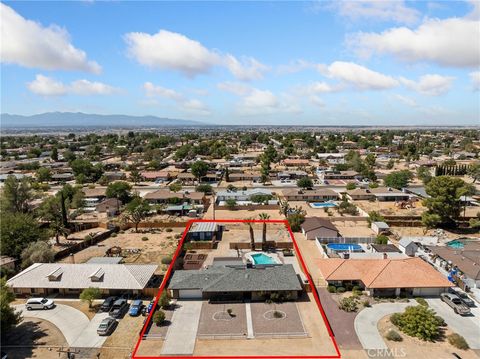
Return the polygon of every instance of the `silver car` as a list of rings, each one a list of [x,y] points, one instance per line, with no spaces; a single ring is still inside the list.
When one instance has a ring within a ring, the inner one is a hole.
[[[103,319],[99,326],[97,330],[97,334],[102,335],[109,335],[114,328],[116,321],[114,318],[108,317],[104,319]]]
[[[458,314],[463,315],[467,315],[471,313],[470,309],[457,295],[450,293],[442,293],[440,296],[441,300],[446,303],[451,307],[452,307],[455,313]]]
[[[25,305],[27,310],[38,309],[52,309],[55,305],[54,301],[46,298],[41,297],[39,298],[32,298],[28,299]]]

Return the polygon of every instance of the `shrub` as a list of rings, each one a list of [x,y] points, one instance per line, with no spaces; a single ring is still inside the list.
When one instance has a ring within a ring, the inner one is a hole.
[[[436,320],[437,320],[437,324],[441,327],[446,327],[447,325],[447,324],[444,319],[440,316],[436,315],[438,316],[435,316]]]
[[[466,350],[469,349],[469,346],[464,337],[463,337],[456,333],[453,333],[447,337],[449,343],[453,346],[457,348],[462,350]]]
[[[353,286],[352,291],[361,291],[361,290],[359,286]]]
[[[371,305],[369,301],[367,300],[366,300],[362,302],[363,306],[366,307],[370,307]]]
[[[331,285],[330,284],[327,288],[327,291],[330,293],[335,293],[336,291],[336,287]]]
[[[400,334],[394,330],[390,329],[388,332],[385,336],[386,339],[390,341],[392,341],[399,342],[403,340]]]
[[[169,264],[172,262],[172,258],[170,257],[164,257],[161,259],[161,263],[164,264],[168,265]]]
[[[170,298],[168,292],[165,290],[164,290],[161,295],[158,302],[159,306],[163,308],[167,308],[169,306],[170,302]]]
[[[89,308],[92,308],[93,301],[100,298],[101,297],[101,293],[99,288],[95,287],[88,287],[90,288],[85,288],[80,294],[80,299],[83,301],[88,302]]]
[[[390,319],[391,323],[398,327],[400,324],[400,319],[401,313],[395,313],[391,315]]]
[[[357,304],[355,300],[353,298],[349,297],[346,297],[341,299],[339,304],[339,308],[347,312],[353,312],[357,310]]]
[[[113,238],[117,237],[117,233],[112,233],[111,236]]]
[[[162,310],[158,310],[154,315],[153,317],[154,323],[158,326],[159,326],[164,323],[165,318],[165,314]]]
[[[431,341],[437,338],[440,333],[438,321],[433,310],[421,305],[411,306],[406,308],[405,312],[400,314],[392,321],[393,314],[391,320],[401,331],[410,336],[416,337],[422,340]]]
[[[427,302],[424,298],[418,297],[414,299],[418,302],[417,303],[423,306],[427,307],[429,306]]]
[[[167,232],[171,232],[174,230],[171,228],[166,228],[165,231]]]
[[[149,239],[149,238],[145,236],[140,239],[143,241],[148,241]]]
[[[278,311],[274,311],[273,314],[274,317],[277,318],[281,318],[283,317],[282,313]]]
[[[338,292],[336,293],[344,293],[346,291],[344,287],[338,287],[336,291]]]

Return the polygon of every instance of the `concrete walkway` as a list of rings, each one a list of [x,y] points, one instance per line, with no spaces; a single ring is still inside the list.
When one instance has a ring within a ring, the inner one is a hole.
[[[462,316],[454,313],[453,309],[443,302],[438,298],[426,299],[429,305],[438,315],[442,317],[450,328],[451,329],[465,338],[471,349],[480,349],[480,320],[478,308],[471,308],[472,312],[472,316]]]
[[[203,302],[200,300],[178,300],[176,303],[177,307],[174,312],[171,321],[172,322],[168,329],[167,333],[161,352],[162,355],[192,355],[194,351],[197,332]]]
[[[101,312],[96,314],[85,328],[82,333],[71,345],[72,347],[81,348],[100,348],[103,344],[107,338],[107,336],[99,336],[97,333],[98,326],[100,325],[101,321],[109,316],[109,312]]]
[[[385,316],[404,311],[407,306],[412,305],[412,303],[382,303],[378,304],[375,304],[371,307],[363,309],[355,318],[354,327],[361,344],[364,349],[387,349],[387,346],[378,331],[377,325],[379,320]]]
[[[87,316],[79,310],[67,305],[57,304],[54,309],[46,310],[33,310],[27,311],[24,304],[14,306],[15,310],[21,311],[24,318],[36,318],[45,320],[50,322],[56,326],[61,331],[67,342],[71,346],[84,332],[85,328],[87,328],[90,322]],[[95,336],[96,334],[96,328],[95,330]]]
[[[253,339],[254,337],[253,323],[252,319],[251,308],[251,304],[250,302],[246,302],[245,308],[246,312],[247,332],[247,338],[249,339]]]

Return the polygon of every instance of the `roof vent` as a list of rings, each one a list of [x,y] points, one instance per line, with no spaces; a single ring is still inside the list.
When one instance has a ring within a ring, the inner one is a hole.
[[[103,269],[102,268],[98,268],[95,272],[90,275],[89,278],[90,278],[92,282],[98,282],[103,281],[103,278],[105,273]]]
[[[58,281],[60,280],[63,273],[63,270],[60,266],[53,271],[47,275],[49,281]]]

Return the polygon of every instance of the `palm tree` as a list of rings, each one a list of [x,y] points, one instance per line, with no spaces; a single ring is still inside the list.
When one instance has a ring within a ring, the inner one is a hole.
[[[259,216],[260,219],[264,221],[262,224],[262,250],[263,252],[266,248],[266,238],[267,228],[267,224],[266,220],[267,220],[271,217],[266,213],[260,213]]]
[[[251,250],[254,251],[255,249],[255,243],[254,232],[251,221],[250,223],[249,221],[248,223],[250,236],[250,240]]]
[[[281,201],[280,206],[280,214],[283,214],[286,218],[290,209],[290,205],[289,205],[288,201]]]

